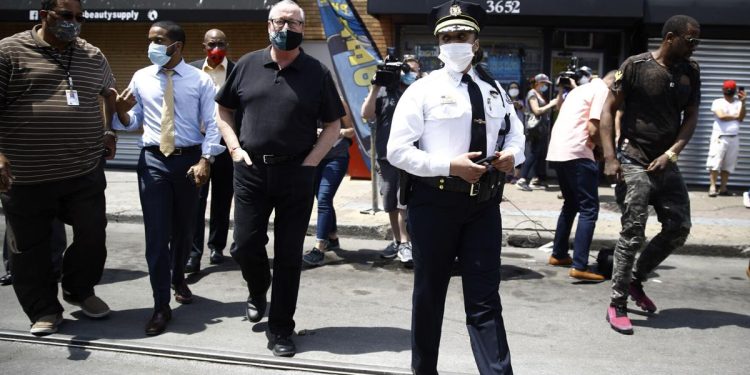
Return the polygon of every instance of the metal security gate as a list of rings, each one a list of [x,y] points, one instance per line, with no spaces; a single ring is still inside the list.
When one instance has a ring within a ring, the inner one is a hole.
[[[120,168],[135,169],[140,155],[140,149],[137,144],[143,134],[141,132],[129,133],[121,130],[118,134],[118,139],[116,155],[113,160],[108,160],[106,166],[109,167]]]
[[[745,86],[746,92],[750,92],[750,41],[738,40],[713,40],[701,39],[701,43],[696,50],[693,57],[700,65],[701,71],[701,99],[698,124],[694,135],[685,150],[681,153],[678,164],[687,183],[693,185],[708,185],[708,173],[705,167],[714,118],[710,109],[713,100],[722,97],[722,85],[724,80],[735,80],[738,86]],[[744,190],[750,187],[750,115],[740,124],[740,152],[737,168],[734,174],[730,176],[730,189],[736,190],[740,189]],[[659,48],[662,39],[651,38],[649,42],[649,50],[653,51]]]

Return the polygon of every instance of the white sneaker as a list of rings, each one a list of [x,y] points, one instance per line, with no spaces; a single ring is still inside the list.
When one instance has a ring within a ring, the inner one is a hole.
[[[743,204],[746,208],[750,208],[750,192],[744,192],[743,195]]]
[[[412,251],[412,247],[410,242],[404,242],[399,245],[398,250],[398,256],[399,260],[403,263],[411,263],[413,262]]]

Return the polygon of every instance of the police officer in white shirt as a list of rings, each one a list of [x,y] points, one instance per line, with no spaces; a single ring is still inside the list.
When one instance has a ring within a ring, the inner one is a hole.
[[[487,13],[478,4],[454,0],[433,9],[431,14],[440,49],[439,58],[445,63],[445,67],[414,83],[405,91],[395,110],[387,151],[390,163],[412,175],[409,202],[408,222],[412,237],[415,270],[412,319],[412,369],[415,374],[437,374],[437,360],[445,300],[454,258],[460,262],[467,325],[476,363],[480,374],[512,374],[509,350],[501,311],[502,307],[498,291],[500,280],[501,225],[499,206],[504,173],[512,173],[515,166],[523,162],[524,141],[523,128],[506,93],[496,85],[483,68],[472,66],[475,54],[479,49],[478,35]],[[495,160],[482,161],[489,156]]]

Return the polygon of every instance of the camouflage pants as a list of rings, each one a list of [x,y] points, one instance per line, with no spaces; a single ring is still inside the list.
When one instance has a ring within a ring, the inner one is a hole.
[[[613,282],[611,300],[613,304],[623,305],[627,304],[628,290],[631,279],[646,281],[648,275],[677,248],[684,244],[691,229],[690,204],[687,189],[677,166],[671,163],[662,173],[647,173],[644,166],[632,164],[622,164],[623,181],[618,184],[615,190],[616,198],[622,212],[621,222],[622,228],[615,250],[614,257]],[[653,205],[658,219],[662,226],[660,233],[652,239],[635,263],[635,254],[645,246],[645,228],[648,217],[648,205]]]

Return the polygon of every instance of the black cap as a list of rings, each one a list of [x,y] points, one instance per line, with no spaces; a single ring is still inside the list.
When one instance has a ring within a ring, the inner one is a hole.
[[[463,31],[473,31],[478,33],[481,29],[486,18],[486,11],[478,4],[472,2],[456,0],[452,0],[433,8],[430,14],[431,23],[434,28],[434,35],[444,32]]]

